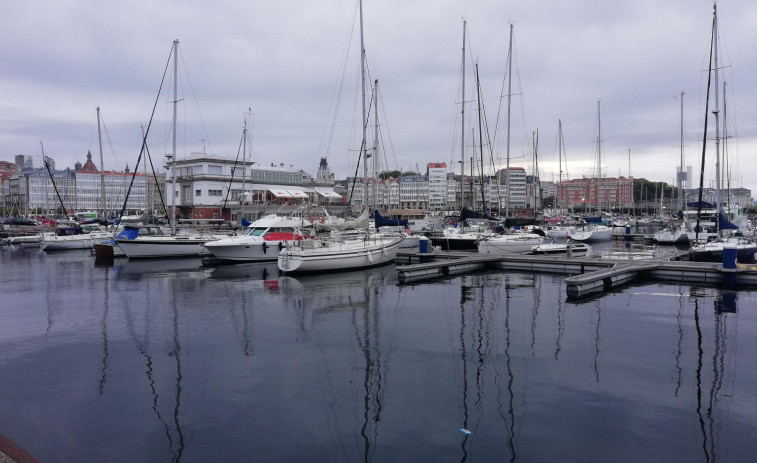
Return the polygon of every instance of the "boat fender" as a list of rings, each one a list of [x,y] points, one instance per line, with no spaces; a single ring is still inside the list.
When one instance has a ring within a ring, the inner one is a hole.
[[[262,245],[263,252],[265,255],[267,251],[267,247],[268,247],[266,242],[264,241]]]
[[[387,252],[386,247],[382,247],[382,253],[385,258],[387,256]]]
[[[323,224],[325,222],[325,218],[322,214],[318,219],[321,224]]]
[[[367,251],[367,257],[370,264],[374,263],[373,262],[373,257],[370,251]]]

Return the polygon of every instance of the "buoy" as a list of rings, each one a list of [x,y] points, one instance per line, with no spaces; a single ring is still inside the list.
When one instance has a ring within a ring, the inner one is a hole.
[[[314,216],[312,215],[311,214],[308,218],[309,223],[313,223],[314,219]]]
[[[319,217],[319,222],[323,224],[325,222],[325,218],[323,215]]]

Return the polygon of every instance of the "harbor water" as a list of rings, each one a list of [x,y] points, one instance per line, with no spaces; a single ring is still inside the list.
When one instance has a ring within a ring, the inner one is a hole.
[[[230,461],[300,462],[679,461],[752,461],[757,450],[757,367],[757,291],[641,281],[587,300],[567,301],[564,275],[488,271],[400,285],[395,267],[313,276],[281,276],[275,263],[208,266],[198,259],[98,262],[86,251],[53,252],[0,246],[0,432],[44,462],[165,462]],[[605,252],[635,251],[624,243],[613,243]]]

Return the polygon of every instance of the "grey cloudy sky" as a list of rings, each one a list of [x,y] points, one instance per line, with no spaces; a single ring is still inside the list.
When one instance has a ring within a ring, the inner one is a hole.
[[[253,159],[265,164],[282,162],[314,174],[320,157],[326,156],[338,179],[352,174],[360,137],[354,126],[357,103],[357,0],[195,1],[10,1],[3,4],[5,24],[0,30],[0,159],[12,160],[15,154],[34,155],[39,166],[40,140],[59,168],[85,161],[89,149],[99,166],[95,108],[100,105],[106,130],[104,156],[106,169],[133,167],[140,150],[140,124],[147,124],[173,39],[180,40],[179,157],[197,150],[224,157],[236,157],[246,113],[252,108],[250,131]],[[515,24],[512,113],[511,164],[530,168],[532,132],[539,132],[539,167],[543,179],[557,179],[557,124],[562,120],[569,176],[592,175],[596,159],[597,101],[601,100],[603,174],[627,176],[630,165],[632,176],[673,182],[680,151],[680,92],[684,92],[685,161],[698,173],[702,146],[705,88],[713,8],[710,0],[559,1],[521,0],[364,0],[365,44],[371,79],[379,79],[381,129],[385,152],[383,168],[413,170],[430,162],[446,162],[460,170],[460,80],[463,17],[468,21],[467,126],[478,130],[472,63],[478,63],[485,110],[497,162],[504,164],[504,115],[495,129],[506,68],[509,24]],[[757,3],[747,0],[722,0],[718,4],[722,77],[727,83],[728,150],[734,185],[757,189],[757,169],[753,160],[757,142],[757,55]],[[155,164],[162,164],[162,154],[169,151],[170,96],[162,94],[148,143]],[[708,142],[707,184],[714,178],[714,145]],[[340,80],[344,79],[337,117],[333,116]]]

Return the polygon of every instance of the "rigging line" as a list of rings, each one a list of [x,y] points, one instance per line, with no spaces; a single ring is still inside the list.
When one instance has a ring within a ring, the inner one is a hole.
[[[702,140],[702,153],[701,160],[700,179],[698,196],[697,215],[696,214],[697,221],[695,231],[695,240],[698,241],[699,237],[701,218],[703,184],[704,178],[705,160],[707,133],[709,105],[709,100],[711,83],[712,67],[712,61],[714,44],[716,31],[716,18],[714,15],[713,20],[713,26],[711,36],[710,59],[708,69],[707,87],[705,104],[704,133]]]
[[[224,202],[222,208],[222,215],[224,209],[226,209],[228,198],[231,192],[231,186],[233,183],[235,173],[239,160],[239,156],[241,151],[244,138],[244,132],[240,140],[237,155],[234,163],[232,169],[231,177]],[[221,223],[220,221],[216,226],[216,230],[220,230]],[[242,201],[244,201],[244,191],[242,191]],[[243,165],[243,170],[247,167]]]
[[[356,5],[352,23],[344,51],[343,56],[343,63],[341,76],[336,87],[336,94],[333,116],[331,119],[331,128],[329,132],[328,139],[324,156],[328,159],[336,129],[336,124],[338,112],[341,102],[346,74],[349,61],[349,53],[351,48],[355,27],[358,9]],[[325,125],[320,139],[317,152],[321,153],[324,135],[326,131]]]
[[[215,153],[214,152],[206,127],[204,120],[201,113],[199,104],[191,79],[185,60],[182,60],[181,62],[183,66],[189,86],[190,93],[192,96],[196,111],[197,111],[200,122],[204,136],[211,154]],[[186,142],[186,132],[185,134],[185,144]]]
[[[378,112],[378,105],[381,104],[381,111],[384,116],[384,124],[382,124],[386,126],[386,132],[389,144],[394,162],[394,168],[399,167],[399,164],[397,160],[396,153],[394,147],[388,120],[389,120],[383,101],[383,98],[381,98],[381,94],[379,93],[376,105]],[[384,156],[386,159],[386,152],[384,149]],[[389,168],[388,161],[387,162],[387,168]],[[380,130],[380,134],[384,132]]]
[[[130,194],[138,169],[143,154],[147,149],[147,136],[148,136],[156,109],[167,73],[174,48],[173,44],[169,54],[159,88],[158,94],[156,97],[147,128],[142,139],[142,144],[136,165],[131,180],[129,187],[126,193],[124,201],[119,217],[123,217],[125,212]],[[166,217],[168,217],[167,210],[166,212]],[[160,188],[157,189],[160,193]],[[161,202],[162,200],[162,193],[161,195]]]
[[[105,132],[107,141],[114,159],[114,163],[116,167],[115,171],[121,171],[120,163],[116,155],[115,150],[113,146],[112,140],[110,138],[107,126],[106,126],[104,117],[101,111],[101,122],[103,129]]]

